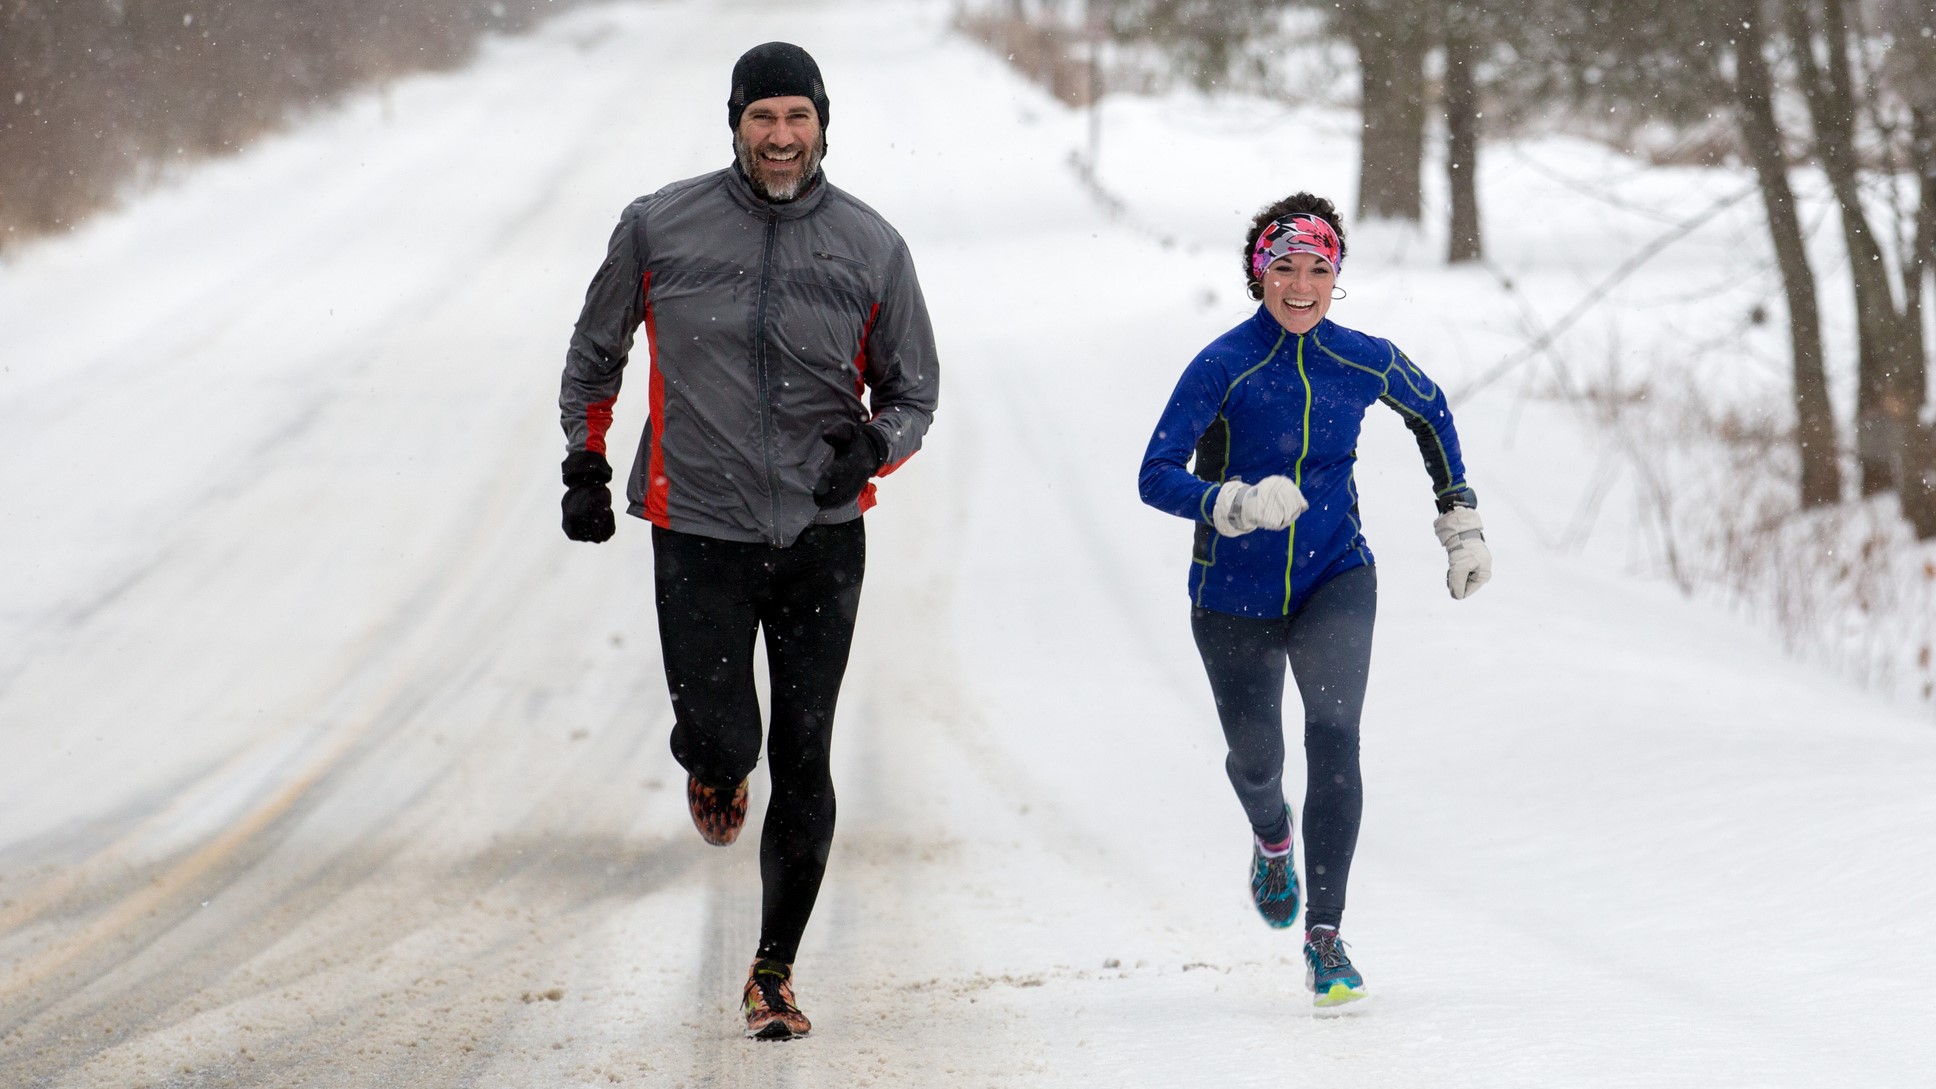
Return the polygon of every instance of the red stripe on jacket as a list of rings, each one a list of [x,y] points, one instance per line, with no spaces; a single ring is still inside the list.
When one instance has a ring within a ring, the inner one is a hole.
[[[644,318],[649,354],[649,443],[644,510],[646,520],[662,528],[670,528],[667,506],[669,483],[664,469],[663,442],[665,401],[663,375],[659,366],[655,318],[649,296],[651,274],[648,270],[642,277],[642,294],[645,300]]]
[[[607,455],[606,435],[613,422],[613,408],[617,396],[587,405],[584,420],[587,428],[586,449],[602,456]]]
[[[875,302],[872,307],[861,332],[858,351],[853,361],[856,370],[855,393],[857,399],[863,397],[866,391],[865,373],[867,361],[868,341],[880,310],[880,302]],[[876,488],[871,481],[864,486],[858,501],[858,508],[863,514],[877,503]]]
[[[859,340],[859,347],[853,362],[856,371],[855,392],[857,398],[864,396],[866,389],[865,372],[867,363],[868,341],[880,309],[880,303],[875,302],[862,328]]]

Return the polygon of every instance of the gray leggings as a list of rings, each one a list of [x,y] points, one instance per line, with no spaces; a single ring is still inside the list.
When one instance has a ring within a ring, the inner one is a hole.
[[[1362,811],[1358,728],[1365,694],[1376,605],[1376,569],[1362,566],[1345,571],[1319,587],[1291,617],[1251,619],[1199,608],[1192,611],[1192,630],[1209,678],[1228,748],[1226,771],[1255,833],[1267,841],[1282,839],[1291,831],[1282,782],[1285,749],[1282,718],[1285,667],[1288,661],[1304,703],[1307,782],[1302,815],[1309,925],[1339,925]]]

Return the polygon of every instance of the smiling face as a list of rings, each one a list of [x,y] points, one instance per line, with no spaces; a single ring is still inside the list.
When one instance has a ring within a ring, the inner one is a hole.
[[[741,166],[756,192],[767,201],[784,202],[795,199],[818,169],[825,147],[820,121],[812,100],[804,96],[784,96],[759,99],[744,107],[733,143]]]
[[[1261,279],[1265,305],[1269,313],[1291,333],[1301,335],[1308,332],[1325,317],[1332,300],[1332,291],[1336,281],[1336,268],[1322,256],[1308,253],[1294,253],[1276,259],[1266,268]]]

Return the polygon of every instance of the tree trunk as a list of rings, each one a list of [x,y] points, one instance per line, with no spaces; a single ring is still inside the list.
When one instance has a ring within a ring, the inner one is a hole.
[[[1936,119],[1927,107],[1917,106],[1911,108],[1911,147],[1919,188],[1919,206],[1913,242],[1903,260],[1902,275],[1905,297],[1902,334],[1913,339],[1912,372],[1902,376],[1905,390],[1917,405],[1927,400],[1927,347],[1923,327],[1923,289],[1929,273],[1936,269]],[[1936,538],[1936,430],[1920,422],[1914,410],[1904,422],[1908,441],[1902,444],[1902,461],[1896,468],[1899,492],[1906,517],[1921,540]]]
[[[1359,215],[1418,222],[1421,217],[1421,179],[1425,110],[1423,91],[1427,34],[1404,4],[1352,11],[1351,35],[1360,60],[1362,129]]]
[[[1931,272],[1936,270],[1936,117],[1927,106],[1911,107],[1911,153],[1919,190],[1919,206],[1913,242],[1903,259],[1901,273],[1905,289],[1905,333],[1914,336],[1919,347],[1918,356],[1924,363],[1923,373],[1916,375],[1917,383],[1926,388],[1927,349],[1922,322],[1924,286]]]
[[[1828,66],[1824,73],[1814,55],[1815,38],[1808,0],[1785,0],[1784,6],[1805,100],[1813,123],[1817,153],[1837,199],[1850,265],[1858,331],[1857,442],[1863,496],[1892,488],[1904,399],[1906,372],[1923,370],[1909,364],[1912,352],[1920,356],[1920,335],[1911,341],[1905,333],[1882,253],[1860,202],[1860,167],[1854,132],[1855,104],[1848,59],[1848,32],[1841,0],[1823,0]]]
[[[1834,428],[1823,364],[1815,281],[1807,259],[1787,167],[1787,160],[1773,112],[1771,78],[1763,52],[1763,36],[1755,0],[1732,0],[1717,7],[1730,16],[1719,35],[1735,42],[1737,63],[1734,87],[1743,139],[1756,170],[1771,235],[1783,281],[1790,321],[1794,400],[1801,473],[1800,503],[1805,508],[1834,504],[1841,499]]]
[[[1447,167],[1450,208],[1448,264],[1479,261],[1483,256],[1476,186],[1478,134],[1479,130],[1478,97],[1472,68],[1477,58],[1465,8],[1456,1],[1448,4],[1444,12],[1444,43],[1446,70],[1444,92],[1447,133]]]

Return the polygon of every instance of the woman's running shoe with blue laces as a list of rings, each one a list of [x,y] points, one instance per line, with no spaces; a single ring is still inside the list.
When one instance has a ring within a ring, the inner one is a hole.
[[[1326,1016],[1349,1012],[1367,996],[1363,978],[1352,964],[1334,926],[1320,925],[1308,929],[1304,946],[1304,955],[1307,965],[1306,986],[1313,992],[1316,1015]]]
[[[1300,893],[1294,863],[1291,835],[1288,831],[1282,841],[1268,844],[1253,836],[1254,847],[1250,883],[1252,899],[1266,923],[1274,928],[1289,928],[1295,920],[1300,907]]]

